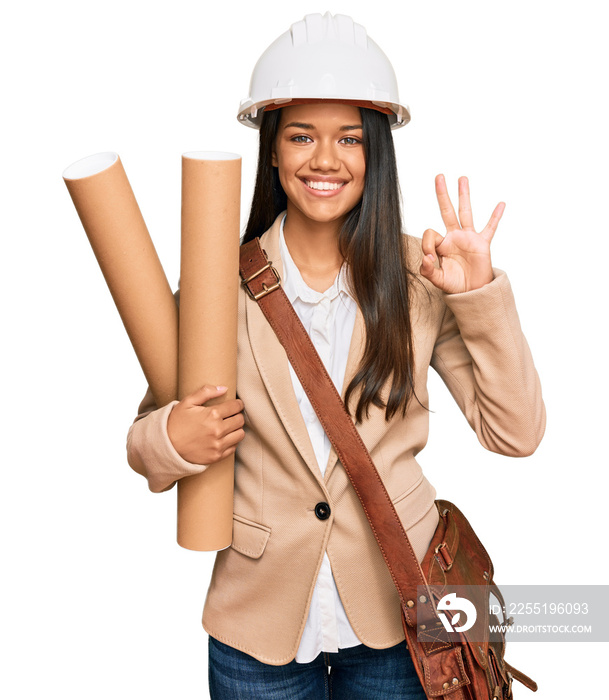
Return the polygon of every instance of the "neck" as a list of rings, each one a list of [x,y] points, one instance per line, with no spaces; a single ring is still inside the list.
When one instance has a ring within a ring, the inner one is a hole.
[[[323,292],[332,284],[338,273],[343,262],[343,258],[339,251],[338,239],[343,220],[328,222],[316,222],[305,217],[296,209],[288,206],[288,211],[284,227],[284,237],[290,253],[304,280],[308,285],[317,291]]]

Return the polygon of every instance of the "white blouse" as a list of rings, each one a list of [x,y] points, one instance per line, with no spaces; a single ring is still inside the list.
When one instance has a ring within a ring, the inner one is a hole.
[[[284,216],[280,231],[280,250],[284,272],[282,285],[287,296],[304,326],[339,393],[342,389],[348,354],[356,316],[356,304],[348,289],[347,275],[344,266],[329,289],[322,293],[316,291],[307,286],[291,257],[284,238]],[[307,620],[295,660],[300,663],[310,662],[322,652],[336,652],[341,648],[353,647],[361,643],[350,624],[340,598],[333,576],[329,559],[325,553],[313,594]],[[308,431],[322,477],[325,473],[330,451],[330,443],[298,378],[290,364],[290,372],[295,395]]]

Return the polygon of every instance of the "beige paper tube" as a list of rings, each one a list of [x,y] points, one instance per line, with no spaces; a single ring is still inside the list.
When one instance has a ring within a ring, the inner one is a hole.
[[[209,152],[190,152],[182,157],[182,228],[179,341],[179,396],[183,397],[206,384],[227,386],[228,390],[223,400],[235,398],[236,392],[237,336],[237,307],[240,278],[238,270],[239,250],[241,161],[237,154]],[[198,551],[218,550],[228,547],[232,542],[234,460],[233,456],[209,466],[202,474],[181,479],[178,483],[178,519],[177,538],[179,546]]]
[[[178,328],[178,312],[172,293],[118,154],[112,153],[99,153],[81,160],[68,167],[63,174],[68,189],[144,373],[158,405],[162,406],[177,397]]]

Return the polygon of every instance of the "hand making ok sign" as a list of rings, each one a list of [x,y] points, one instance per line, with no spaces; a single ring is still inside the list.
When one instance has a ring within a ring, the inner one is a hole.
[[[459,177],[459,217],[457,217],[448,194],[444,175],[438,175],[435,180],[436,193],[443,221],[446,226],[445,237],[430,228],[425,231],[422,240],[423,258],[420,273],[445,293],[460,293],[477,289],[493,280],[490,252],[490,244],[505,208],[505,203],[501,202],[496,206],[488,223],[481,232],[475,232],[470,201],[469,185],[467,177]],[[438,265],[433,264],[438,260]]]

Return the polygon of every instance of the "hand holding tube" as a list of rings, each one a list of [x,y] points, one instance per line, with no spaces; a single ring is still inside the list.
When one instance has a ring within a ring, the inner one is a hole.
[[[193,464],[213,464],[233,454],[238,444],[244,436],[243,402],[239,399],[228,400],[209,406],[203,405],[225,394],[228,388],[205,385],[198,390],[188,395],[173,407],[168,420],[167,429],[169,438],[179,455],[185,460]]]

